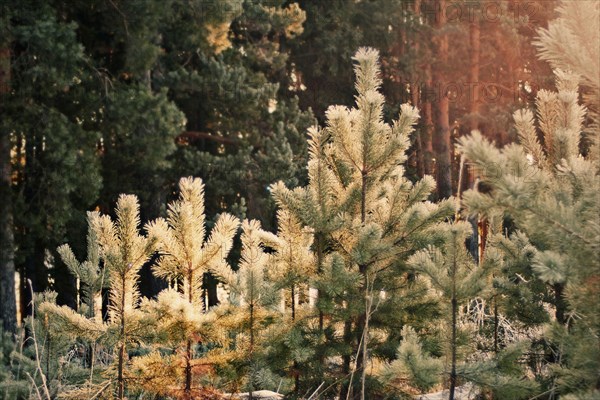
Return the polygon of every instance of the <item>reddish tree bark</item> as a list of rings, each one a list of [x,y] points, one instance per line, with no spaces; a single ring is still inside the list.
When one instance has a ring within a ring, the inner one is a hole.
[[[445,70],[447,68],[449,40],[448,35],[444,30],[447,23],[447,7],[446,0],[434,0],[435,12],[435,17],[434,26],[437,32],[434,42],[434,46],[436,54],[436,61],[433,67],[432,75],[435,95],[433,107],[435,128],[433,138],[433,148],[435,156],[435,166],[437,185],[437,193],[439,198],[449,198],[452,194],[452,184],[451,133],[449,119],[449,98],[446,92],[447,86]]]

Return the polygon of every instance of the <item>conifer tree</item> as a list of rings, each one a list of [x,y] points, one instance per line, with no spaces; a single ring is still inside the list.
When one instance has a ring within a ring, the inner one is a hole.
[[[110,327],[115,330],[114,334],[117,350],[116,381],[116,394],[118,399],[125,399],[125,393],[127,364],[127,351],[130,344],[145,334],[140,312],[137,308],[140,297],[137,285],[138,273],[143,264],[147,262],[156,249],[157,239],[139,235],[139,204],[136,197],[132,195],[121,195],[117,201],[116,210],[116,220],[112,221],[109,216],[101,216],[96,213],[92,214],[91,222],[99,241],[101,258],[108,271],[108,275],[110,286],[108,311]]]
[[[93,321],[91,332],[103,333],[104,329],[102,322],[102,289],[109,287],[108,278],[105,273],[106,269],[100,267],[100,250],[97,235],[92,226],[93,213],[88,212],[87,219],[88,223],[87,244],[87,260],[79,262],[68,244],[61,245],[57,251],[71,273],[76,279],[77,300],[79,300],[79,292],[83,293],[82,305],[78,301],[76,305],[78,311]],[[53,319],[61,320],[58,315],[62,313],[64,326],[78,326],[86,322],[72,315],[66,308],[58,309],[54,308],[52,304],[48,304]],[[88,346],[90,375],[92,378],[94,368],[96,347],[95,342],[98,337],[97,333],[92,337]],[[54,331],[61,331],[59,327]]]
[[[278,228],[277,235],[268,234],[263,237],[264,242],[275,251],[269,258],[269,277],[276,285],[285,290],[290,302],[292,322],[295,320],[297,297],[302,285],[308,282],[314,270],[314,263],[310,249],[313,238],[312,232],[302,226],[298,220],[287,210],[278,210],[277,215]]]
[[[204,199],[204,185],[199,178],[182,178],[179,183],[180,193],[179,199],[169,205],[167,220],[159,219],[149,225],[149,234],[159,241],[158,248],[161,255],[153,269],[156,276],[176,282],[182,280],[181,300],[185,303],[182,307],[189,309],[189,313],[183,313],[179,326],[183,328],[181,332],[176,333],[185,343],[183,381],[184,398],[191,398],[193,386],[193,338],[198,332],[197,320],[202,320],[203,311],[208,308],[204,300],[202,285],[204,274],[213,269],[229,268],[226,259],[233,243],[233,239],[237,232],[239,221],[228,213],[220,215],[210,236],[206,238]]]
[[[429,295],[437,299],[440,308],[441,322],[430,320],[421,340],[412,328],[403,329],[403,339],[397,353],[397,358],[382,373],[383,380],[396,391],[406,393],[422,392],[449,380],[448,399],[455,399],[458,382],[470,382],[500,398],[524,399],[535,393],[537,386],[534,382],[523,378],[524,368],[514,362],[523,356],[527,344],[510,344],[490,357],[480,352],[481,343],[476,340],[476,327],[469,319],[467,308],[473,301],[487,299],[494,292],[489,278],[491,273],[497,271],[500,263],[497,252],[487,248],[485,260],[478,266],[466,247],[466,239],[473,233],[469,222],[458,220],[451,223],[440,224],[436,230],[441,237],[440,244],[417,252],[409,258],[408,264],[417,274],[417,280],[425,279],[431,289]],[[439,358],[432,355],[430,350],[440,346]],[[428,343],[429,350],[424,349],[423,342]]]
[[[441,314],[449,317],[447,321],[450,334],[449,346],[450,360],[449,387],[449,399],[454,400],[457,378],[457,365],[459,328],[458,321],[460,309],[469,300],[480,295],[485,285],[487,270],[476,265],[472,257],[468,252],[464,242],[471,235],[472,227],[467,223],[462,221],[446,225],[439,225],[438,229],[444,231],[444,241],[441,248],[433,247],[417,252],[408,260],[408,264],[418,272],[426,276],[433,289],[439,294],[443,310]]]
[[[397,386],[405,389],[411,386],[416,387],[420,392],[424,392],[430,389],[439,383],[439,377],[443,369],[443,364],[442,360],[432,357],[424,351],[421,340],[413,328],[407,325],[402,330],[402,341],[397,351],[396,359],[387,366],[382,373],[383,382],[395,391]]]
[[[286,312],[282,315],[283,341],[290,352],[293,360],[292,373],[294,377],[294,391],[298,392],[300,388],[300,378],[301,370],[299,362],[306,361],[311,353],[300,348],[300,344],[295,339],[300,331],[306,327],[306,312],[302,313],[299,308],[301,296],[306,299],[309,289],[308,285],[314,277],[316,271],[315,267],[314,256],[310,248],[313,241],[313,233],[309,228],[303,227],[299,220],[288,211],[282,209],[277,212],[277,237],[269,234],[264,237],[265,244],[274,250],[269,259],[269,268],[267,276],[272,283],[283,292]],[[289,313],[287,305],[289,301]],[[286,321],[289,316],[290,321]]]
[[[105,269],[100,267],[100,250],[97,235],[92,226],[93,213],[88,212],[87,219],[88,223],[87,246],[87,259],[81,263],[76,258],[71,248],[68,244],[61,245],[57,250],[63,261],[67,266],[72,274],[77,280],[77,289],[81,289],[83,296],[82,302],[88,309],[83,313],[88,317],[102,322],[102,303],[101,292],[108,284],[108,277],[105,276]],[[80,304],[76,304],[77,308],[80,309]]]
[[[554,322],[546,329],[545,338],[554,348],[556,356],[550,368],[551,383],[544,389],[551,393],[572,394],[573,398],[591,398],[598,395],[599,348],[600,316],[597,305],[599,265],[597,255],[598,248],[600,204],[598,197],[600,182],[598,165],[592,151],[584,158],[581,148],[587,150],[580,138],[586,109],[577,103],[578,76],[572,73],[556,70],[558,92],[540,91],[537,97],[537,122],[531,110],[518,111],[513,115],[521,144],[508,146],[500,151],[476,133],[461,140],[459,148],[482,172],[482,180],[492,187],[491,193],[484,194],[475,190],[465,193],[465,201],[471,213],[503,212],[509,214],[517,227],[535,248],[532,266],[538,278],[554,292]],[[596,138],[600,134],[594,125],[590,134]]]
[[[377,294],[384,289],[387,297],[384,303],[394,304],[401,291],[396,287],[403,287],[406,257],[426,244],[428,228],[452,213],[452,205],[448,200],[436,205],[425,201],[436,185],[430,176],[412,185],[404,176],[402,165],[409,142],[408,138],[418,118],[417,110],[406,104],[402,106],[399,118],[390,125],[383,121],[383,97],[378,90],[381,83],[378,62],[378,54],[375,50],[362,48],[355,54],[357,108],[333,106],[327,110],[327,127],[322,131],[312,129],[309,144],[311,159],[309,163],[309,186],[305,189],[288,190],[278,184],[274,192],[278,202],[324,238],[316,237],[317,263],[322,262],[325,245],[340,255],[348,272],[359,273],[361,285],[353,290],[351,285],[337,300],[340,320],[332,320],[331,324],[340,323],[344,326],[344,339],[352,345],[343,353],[342,374],[349,378],[341,394],[344,399],[352,388],[352,382],[360,382],[360,388],[351,396],[366,398],[366,364],[370,355],[370,324],[376,309],[383,303]]]
[[[549,62],[553,69],[569,70],[579,75],[583,89],[583,101],[588,109],[588,115],[592,121],[588,129],[590,133],[588,137],[594,145],[589,151],[596,160],[600,159],[600,145],[597,133],[600,127],[600,26],[598,4],[594,1],[588,0],[573,2],[562,0],[557,9],[560,17],[549,22],[547,29],[542,28],[538,30],[539,38],[534,43],[539,49],[539,58]]]
[[[237,315],[237,332],[234,344],[234,361],[243,378],[252,399],[252,391],[256,390],[256,385],[274,384],[272,375],[262,356],[265,343],[265,334],[264,327],[268,324],[267,317],[272,313],[274,306],[279,302],[279,295],[274,284],[267,279],[269,257],[264,248],[265,242],[264,238],[268,236],[271,243],[277,239],[261,229],[259,221],[253,220],[243,220],[242,225],[242,249],[238,270],[234,271],[224,264],[214,266],[213,271],[227,286],[230,304],[235,307],[232,312]]]
[[[37,322],[31,321],[32,328],[42,332],[46,340],[44,344],[42,354],[36,354],[36,360],[47,365],[59,361],[59,357],[67,351],[66,345],[56,346],[67,339],[69,344],[73,345],[73,341],[83,340],[87,348],[87,355],[85,365],[89,370],[89,379],[86,384],[79,387],[74,387],[67,382],[60,384],[60,390],[64,396],[84,397],[94,395],[104,384],[104,389],[108,388],[105,382],[100,382],[99,386],[93,380],[96,372],[95,363],[96,344],[100,341],[110,341],[110,334],[106,335],[110,325],[103,323],[101,312],[102,308],[102,289],[108,286],[108,277],[105,269],[100,267],[100,249],[97,234],[93,227],[96,214],[89,212],[88,217],[87,254],[86,261],[79,263],[68,244],[61,245],[58,249],[63,261],[77,280],[77,289],[83,293],[83,304],[77,304],[77,312],[69,307],[56,305],[56,297],[45,293],[43,297],[38,294]],[[52,353],[45,348],[55,347]]]

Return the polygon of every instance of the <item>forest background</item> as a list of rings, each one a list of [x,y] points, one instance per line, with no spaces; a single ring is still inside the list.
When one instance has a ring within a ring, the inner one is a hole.
[[[519,134],[512,117],[516,110],[533,105],[540,91],[556,87],[551,65],[538,57],[535,42],[541,29],[557,16],[558,1],[548,0],[448,1],[444,0],[298,1],[257,0],[191,1],[2,1],[0,13],[0,164],[0,249],[0,314],[5,332],[16,332],[23,318],[32,313],[32,292],[56,291],[56,303],[76,309],[81,305],[78,283],[56,250],[67,242],[80,260],[88,249],[86,212],[94,210],[113,217],[119,193],[135,194],[139,200],[141,225],[167,214],[166,204],[177,199],[179,179],[187,175],[203,178],[208,228],[215,226],[218,214],[229,213],[240,219],[256,219],[266,231],[277,231],[276,207],[270,185],[281,180],[289,188],[309,184],[307,130],[313,124],[325,125],[329,105],[351,106],[356,102],[352,56],[363,45],[380,51],[384,122],[391,122],[405,102],[417,107],[421,116],[410,136],[405,175],[412,183],[432,174],[437,184],[429,200],[440,201],[472,187],[476,176],[473,164],[462,164],[454,145],[474,129],[500,146],[517,141]],[[170,283],[151,274],[153,258],[140,267],[139,289],[143,297],[154,297]],[[218,304],[216,278],[208,272],[203,277],[203,297],[209,307]],[[243,250],[237,237],[229,260],[235,264]],[[470,252],[478,259],[477,235],[485,232],[475,230]]]
[[[2,282],[10,282],[15,270],[19,273],[21,315],[28,313],[28,278],[37,293],[51,288],[59,293],[58,302],[75,307],[74,282],[65,265],[57,260],[56,247],[68,241],[79,255],[85,250],[86,211],[96,209],[110,214],[120,193],[136,194],[140,199],[142,223],[164,213],[164,205],[174,197],[180,176],[197,176],[205,180],[208,216],[228,210],[239,217],[257,218],[268,230],[275,227],[274,205],[267,188],[281,179],[289,186],[307,184],[306,130],[311,124],[324,121],[324,112],[330,104],[351,105],[354,100],[351,57],[361,45],[381,50],[386,120],[397,113],[400,103],[411,102],[423,114],[412,140],[407,170],[414,180],[433,173],[438,181],[437,198],[446,198],[457,191],[458,161],[451,142],[475,128],[501,146],[517,138],[510,124],[512,112],[533,100],[539,88],[552,88],[553,79],[549,65],[538,60],[532,43],[537,27],[543,27],[554,14],[553,1],[457,2],[407,1],[202,1],[196,2],[177,1],[89,2],[3,2],[2,9],[2,200]],[[143,295],[154,295],[162,286],[144,268],[140,285]],[[14,331],[15,319],[9,302],[2,301],[4,328]]]

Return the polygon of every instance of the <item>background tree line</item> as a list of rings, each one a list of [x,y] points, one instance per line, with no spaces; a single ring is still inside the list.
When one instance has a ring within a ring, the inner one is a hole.
[[[11,299],[14,270],[19,272],[21,292],[20,307],[26,315],[28,301],[25,283],[29,278],[36,292],[51,287],[59,292],[59,302],[74,305],[72,283],[63,264],[56,261],[55,247],[69,239],[78,254],[84,248],[85,212],[90,209],[110,210],[119,193],[133,193],[140,197],[142,221],[160,213],[180,175],[201,176],[206,183],[208,215],[228,209],[238,216],[257,218],[268,228],[273,228],[273,207],[266,186],[280,179],[291,185],[306,182],[304,131],[316,118],[322,122],[328,104],[353,104],[352,70],[347,61],[359,46],[368,45],[381,50],[384,71],[383,91],[388,101],[386,115],[394,114],[402,102],[411,101],[423,114],[412,140],[409,170],[414,179],[433,173],[438,183],[437,198],[448,197],[457,188],[458,170],[452,144],[457,137],[476,128],[500,143],[511,141],[515,133],[506,127],[513,109],[533,99],[539,87],[546,86],[550,69],[536,60],[531,43],[536,28],[545,24],[553,9],[547,1],[456,2],[416,0],[330,1],[202,1],[95,1],[49,2],[3,1],[2,10],[1,74],[2,78],[2,247],[3,299]],[[9,331],[15,328],[15,311],[10,301],[2,301],[3,321]],[[141,287],[145,294],[154,294],[161,284],[146,274]]]
[[[35,344],[33,387],[49,398],[78,374],[88,375],[86,385],[75,384],[75,391],[101,392],[112,385],[119,399],[129,390],[173,390],[186,398],[198,387],[275,387],[278,378],[296,398],[306,389],[348,398],[422,392],[447,381],[451,393],[460,382],[472,382],[489,397],[597,396],[597,313],[593,311],[597,284],[597,203],[597,57],[585,39],[598,45],[596,10],[563,2],[555,15],[547,2],[385,1],[347,2],[95,2],[6,4],[3,10],[1,58],[2,167],[2,314],[5,331],[16,332],[15,272],[19,271],[22,317],[36,309],[37,319],[27,318],[27,330],[44,334],[40,354]],[[473,258],[463,246],[473,229],[462,220],[471,214],[487,218],[491,237]],[[81,371],[74,362],[64,367],[59,357],[72,335],[85,347]],[[218,301],[211,272],[228,286],[230,307],[207,309]],[[11,361],[1,387],[17,386]],[[315,307],[302,306],[309,286],[317,291]],[[16,358],[9,342],[3,343],[3,363]],[[181,180],[179,201],[175,185],[182,175],[200,176],[204,182]],[[277,293],[282,293],[287,311],[276,311]],[[208,384],[204,363],[219,370]],[[536,45],[555,71],[535,57]],[[115,364],[94,358],[99,354],[115,356]],[[113,377],[105,384],[95,366]],[[243,234],[233,239],[240,219]],[[578,83],[586,109],[578,103]],[[499,151],[489,140],[508,145]],[[139,273],[142,296],[135,290]],[[547,30],[539,30],[558,14]],[[103,352],[116,344],[118,352]]]

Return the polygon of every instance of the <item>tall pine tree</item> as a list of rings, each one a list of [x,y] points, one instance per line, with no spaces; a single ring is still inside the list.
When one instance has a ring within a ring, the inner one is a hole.
[[[406,258],[426,243],[428,229],[451,213],[453,208],[449,201],[436,205],[425,201],[436,185],[430,176],[413,185],[404,177],[402,165],[409,142],[408,138],[418,118],[417,110],[408,105],[402,105],[400,117],[390,125],[383,121],[383,96],[378,91],[381,81],[379,73],[378,54],[375,50],[363,48],[355,54],[357,108],[337,106],[330,107],[327,112],[327,124],[324,130],[313,129],[311,133],[309,171],[310,186],[291,191],[279,184],[274,192],[279,204],[297,216],[305,224],[313,229],[316,236],[317,262],[323,262],[322,252],[338,254],[321,274],[319,286],[337,287],[340,293],[331,300],[320,293],[319,305],[327,316],[332,329],[342,329],[347,347],[343,348],[339,376],[346,381],[341,389],[341,397],[364,398],[370,395],[367,380],[367,364],[374,351],[391,337],[392,325],[382,323],[392,308],[398,313],[397,306],[406,288]],[[341,260],[347,272],[360,278],[358,282],[351,278],[339,283],[341,274],[327,274],[327,268],[339,268]],[[383,340],[371,337],[373,325],[387,330]],[[340,288],[346,282],[348,287]]]

